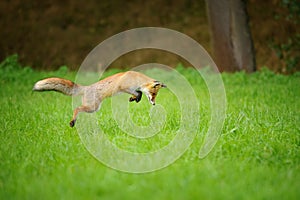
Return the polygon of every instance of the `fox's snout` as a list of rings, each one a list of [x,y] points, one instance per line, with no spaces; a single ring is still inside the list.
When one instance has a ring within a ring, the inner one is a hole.
[[[155,102],[151,100],[152,101],[150,101],[152,105],[155,105]]]

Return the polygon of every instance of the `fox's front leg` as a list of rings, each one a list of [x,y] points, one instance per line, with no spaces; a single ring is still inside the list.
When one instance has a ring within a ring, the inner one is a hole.
[[[135,92],[132,97],[129,98],[129,100],[130,102],[135,101],[138,103],[141,99],[142,97],[142,92],[140,91],[135,91]]]

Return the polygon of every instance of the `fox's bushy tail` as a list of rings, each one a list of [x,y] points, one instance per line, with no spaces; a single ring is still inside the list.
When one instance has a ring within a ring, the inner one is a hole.
[[[46,78],[35,83],[34,88],[33,86],[33,91],[56,91],[62,93],[66,95],[73,96],[80,95],[82,91],[82,86],[79,85],[69,80],[64,79],[60,78]]]

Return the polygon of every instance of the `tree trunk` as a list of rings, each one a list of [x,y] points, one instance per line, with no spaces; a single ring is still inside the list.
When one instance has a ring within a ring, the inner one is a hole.
[[[248,17],[246,9],[246,5],[245,0],[206,0],[207,8],[207,12],[209,20],[212,38],[213,46],[213,52],[216,63],[220,71],[231,71],[229,72],[244,70],[247,72],[251,72],[256,71],[255,56],[252,39],[248,22]]]

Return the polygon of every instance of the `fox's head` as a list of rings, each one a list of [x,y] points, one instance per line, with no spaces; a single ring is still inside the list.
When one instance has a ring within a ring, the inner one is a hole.
[[[143,85],[145,86],[141,89],[147,97],[149,101],[152,105],[155,105],[155,99],[158,93],[159,89],[164,88],[168,87],[167,86],[159,81],[153,81],[153,82]]]

